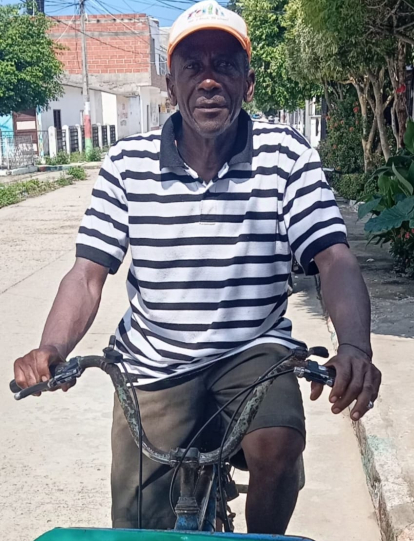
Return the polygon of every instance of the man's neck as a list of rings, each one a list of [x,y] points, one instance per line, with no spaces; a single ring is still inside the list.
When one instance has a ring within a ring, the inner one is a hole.
[[[216,177],[218,173],[225,163],[231,158],[237,137],[238,125],[238,120],[235,120],[228,130],[216,138],[210,139],[203,138],[198,133],[194,131],[183,121],[181,129],[177,137],[177,143],[178,149],[183,159],[198,175],[203,181],[208,182]]]

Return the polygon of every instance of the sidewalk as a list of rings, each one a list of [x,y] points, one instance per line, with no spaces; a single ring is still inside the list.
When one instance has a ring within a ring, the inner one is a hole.
[[[90,179],[0,210],[0,321],[2,352],[0,367],[0,410],[2,414],[2,429],[0,433],[0,538],[9,541],[31,541],[47,530],[57,527],[110,527],[110,436],[113,389],[109,379],[98,370],[88,372],[69,393],[47,393],[39,399],[31,398],[16,403],[8,388],[14,359],[38,345],[44,323],[61,279],[74,262],[74,244],[80,220],[89,202],[96,172],[91,172]],[[307,419],[308,439],[305,457],[307,483],[301,494],[289,531],[319,541],[379,541],[380,536],[366,485],[358,447],[350,422],[345,415],[335,416],[331,414],[326,392],[322,400],[310,403],[309,384],[304,384],[304,400]],[[96,354],[104,347],[128,305],[125,287],[128,265],[126,261],[116,275],[108,278],[97,319],[73,354]],[[296,336],[314,345],[330,347],[330,338],[315,292],[313,277],[302,277],[296,280],[295,293],[291,298],[289,314],[293,321]],[[230,505],[237,514],[237,531],[245,531],[244,514],[245,496],[241,497]],[[244,475],[237,478],[238,482],[248,482]]]
[[[414,541],[414,407],[409,398],[413,394],[414,330],[414,282],[396,275],[393,271],[391,258],[386,249],[367,243],[362,222],[358,221],[356,212],[343,200],[338,199],[348,230],[350,245],[360,264],[372,299],[373,342],[374,361],[383,374],[382,390],[373,410],[354,426],[360,444],[364,468],[384,541]],[[336,346],[336,335],[328,319],[333,342]]]
[[[24,181],[30,180],[53,181],[58,179],[63,174],[65,174],[70,167],[81,167],[87,170],[98,170],[101,166],[101,162],[82,162],[78,163],[71,163],[66,165],[60,166],[56,166],[56,169],[52,171],[41,171],[19,175],[0,176],[0,184],[9,184]]]

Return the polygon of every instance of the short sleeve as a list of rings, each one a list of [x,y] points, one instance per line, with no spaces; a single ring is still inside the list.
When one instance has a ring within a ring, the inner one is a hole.
[[[308,148],[297,160],[288,179],[285,190],[283,211],[290,247],[296,259],[308,275],[317,274],[318,270],[314,260],[317,254],[336,244],[347,244],[346,228],[333,194],[325,178],[318,152],[312,148]]]
[[[87,259],[108,268],[111,275],[115,274],[122,262],[128,249],[129,242],[128,231],[128,205],[126,193],[121,176],[109,153],[105,159],[92,192],[91,203],[84,216],[78,234],[76,244],[76,256]]]

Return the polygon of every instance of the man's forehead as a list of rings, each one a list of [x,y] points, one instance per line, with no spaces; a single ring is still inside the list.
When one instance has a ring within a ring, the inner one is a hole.
[[[177,53],[180,57],[192,57],[204,54],[225,55],[243,53],[243,49],[237,39],[227,32],[219,30],[204,30],[190,35],[184,39],[179,43],[173,56]]]

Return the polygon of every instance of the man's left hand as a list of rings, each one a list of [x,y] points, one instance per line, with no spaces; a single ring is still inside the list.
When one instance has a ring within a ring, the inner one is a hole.
[[[357,421],[364,416],[369,409],[369,403],[376,401],[381,383],[381,372],[374,366],[370,357],[352,346],[340,346],[338,354],[325,364],[336,368],[336,378],[335,383],[331,391],[329,399],[332,404],[332,413],[338,414],[348,407],[352,402],[357,400],[351,412],[351,416],[354,421]],[[321,395],[324,387],[320,384],[312,383],[311,400],[317,400]]]

